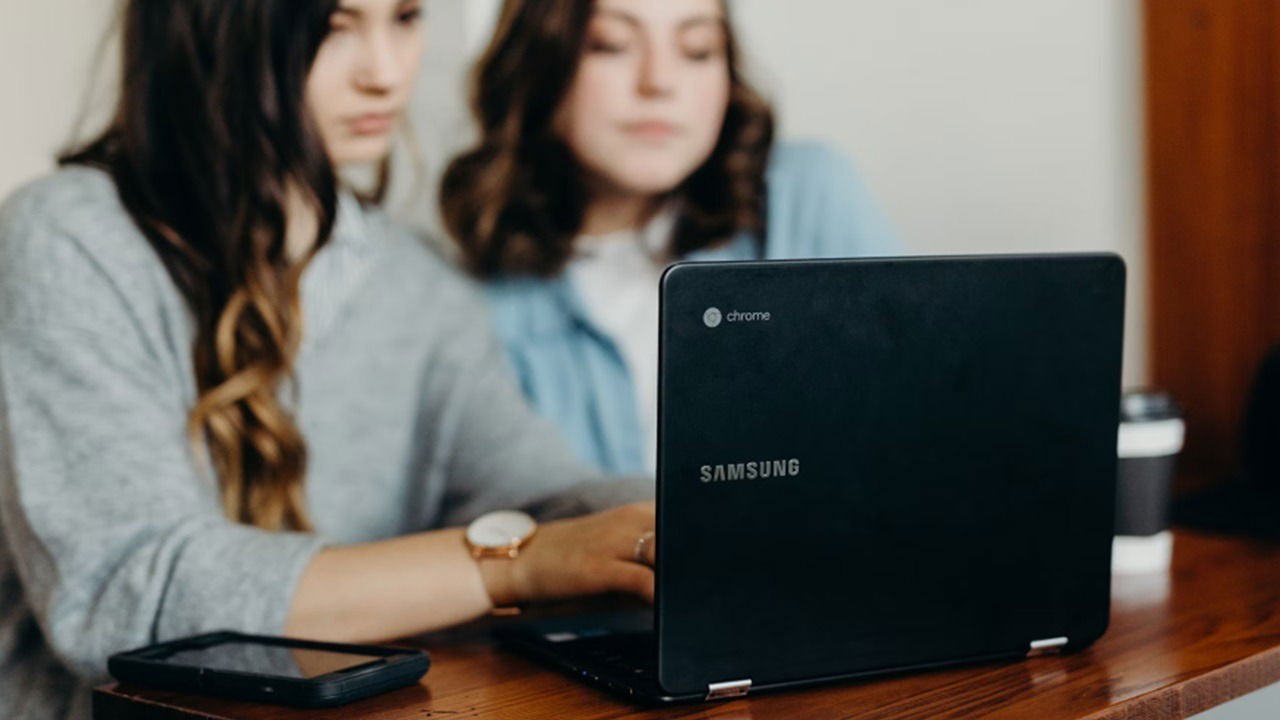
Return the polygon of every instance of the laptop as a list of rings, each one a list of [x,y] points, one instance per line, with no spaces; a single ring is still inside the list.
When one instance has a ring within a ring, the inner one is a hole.
[[[1079,649],[1101,636],[1108,624],[1125,281],[1124,263],[1115,255],[1083,254],[676,264],[661,281],[656,601],[650,612],[518,622],[495,630],[501,643],[626,697],[653,703],[713,700],[842,680]]]

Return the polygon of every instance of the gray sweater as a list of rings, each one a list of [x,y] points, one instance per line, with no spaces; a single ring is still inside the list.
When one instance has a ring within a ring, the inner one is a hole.
[[[425,529],[460,525],[490,509],[520,506],[547,519],[652,495],[652,481],[601,482],[573,460],[554,430],[529,412],[493,339],[478,294],[422,242],[344,197],[334,238],[306,272],[302,292],[305,338],[298,358],[295,415],[308,442],[307,500],[316,533],[267,532],[230,522],[221,515],[212,469],[195,459],[183,431],[195,394],[190,347],[194,331],[186,305],[155,254],[123,209],[110,177],[96,170],[72,167],[27,186],[0,207],[0,718],[88,718],[89,688],[105,680],[106,658],[114,652],[218,628],[279,635],[296,582],[311,557],[325,544],[370,541]]]

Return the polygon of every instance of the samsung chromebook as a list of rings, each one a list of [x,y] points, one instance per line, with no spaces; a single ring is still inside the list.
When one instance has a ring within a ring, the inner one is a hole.
[[[661,284],[656,606],[642,617],[579,617],[504,626],[497,631],[503,643],[621,694],[649,702],[710,700],[845,679],[1081,648],[1099,638],[1108,624],[1125,274],[1123,261],[1109,254],[675,264]]]

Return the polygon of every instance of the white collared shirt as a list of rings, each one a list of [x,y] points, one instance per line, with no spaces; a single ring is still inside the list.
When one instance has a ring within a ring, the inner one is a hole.
[[[645,440],[647,471],[656,473],[657,428],[659,280],[668,263],[666,258],[677,216],[675,208],[668,205],[642,228],[625,230],[598,236],[580,235],[575,244],[576,255],[569,263],[568,272],[591,318],[614,342],[627,365],[632,379],[636,407]]]

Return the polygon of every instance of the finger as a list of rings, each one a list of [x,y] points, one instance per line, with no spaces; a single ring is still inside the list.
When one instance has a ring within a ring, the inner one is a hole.
[[[612,529],[614,539],[608,546],[615,548],[617,558],[633,562],[642,562],[652,565],[654,540],[653,535],[656,523],[654,503],[650,501],[628,505],[618,509],[621,514],[617,517]]]
[[[633,522],[617,523],[609,529],[602,548],[611,558],[636,563],[646,562],[654,542],[652,525],[642,522]]]
[[[652,524],[656,515],[656,504],[652,501],[641,501],[619,506],[611,511],[619,521],[629,524]]]
[[[632,562],[614,562],[613,573],[614,589],[630,593],[639,596],[652,603],[654,599],[654,574],[651,568]]]
[[[631,507],[633,511],[641,521],[647,522],[650,527],[655,523],[656,515],[656,503],[653,501],[641,501],[643,502],[634,503]]]
[[[625,560],[634,563],[644,564],[650,567],[655,566],[656,552],[656,535],[651,528],[643,531],[629,530],[627,535],[621,537],[618,543],[618,550],[617,559]]]

